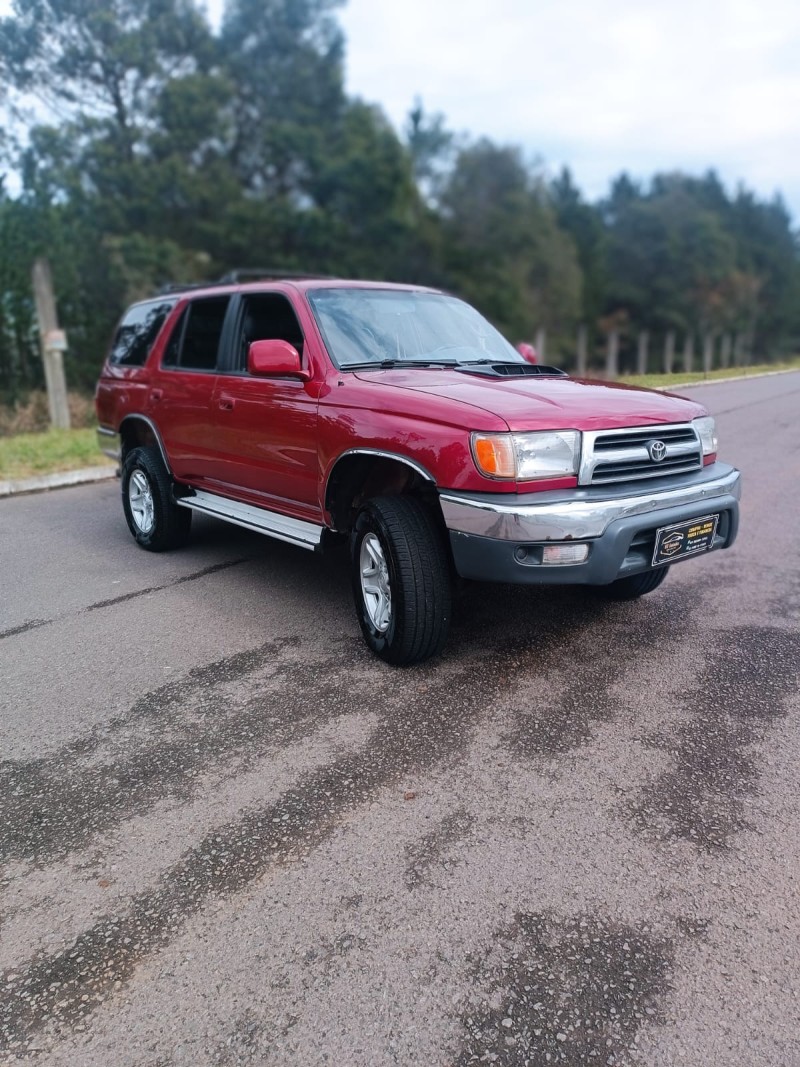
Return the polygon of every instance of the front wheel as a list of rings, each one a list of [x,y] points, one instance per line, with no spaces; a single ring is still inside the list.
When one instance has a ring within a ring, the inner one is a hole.
[[[595,587],[598,594],[607,599],[616,600],[629,600],[636,599],[658,588],[664,581],[669,570],[669,566],[661,566],[661,567],[616,580],[607,585]]]
[[[170,476],[157,449],[148,447],[136,447],[127,454],[122,465],[121,480],[123,508],[129,529],[139,545],[150,551],[164,551],[184,545],[189,537],[192,514],[189,509],[178,506],[174,501]]]
[[[356,519],[351,538],[353,592],[358,619],[367,645],[381,658],[394,665],[407,665],[422,661],[440,652],[448,635],[451,613],[451,588],[449,563],[443,539],[433,517],[420,501],[412,497],[376,497],[363,507]]]

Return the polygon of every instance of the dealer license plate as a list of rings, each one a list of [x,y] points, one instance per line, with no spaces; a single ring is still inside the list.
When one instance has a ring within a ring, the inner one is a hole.
[[[656,534],[655,547],[652,562],[653,567],[707,551],[712,546],[719,520],[719,514],[714,514],[660,528]]]

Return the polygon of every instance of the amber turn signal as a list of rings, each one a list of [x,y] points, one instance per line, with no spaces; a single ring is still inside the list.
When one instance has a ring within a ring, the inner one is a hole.
[[[474,453],[477,466],[483,473],[493,478],[512,479],[516,478],[516,460],[513,440],[510,435],[503,434],[491,435],[475,434],[473,438]]]

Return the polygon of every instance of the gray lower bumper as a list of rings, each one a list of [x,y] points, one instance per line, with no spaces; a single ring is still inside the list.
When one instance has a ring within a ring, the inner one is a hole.
[[[657,529],[712,513],[721,516],[712,549],[727,548],[733,543],[738,529],[740,474],[734,468],[717,462],[676,485],[665,479],[649,483],[646,491],[631,492],[630,486],[623,485],[508,497],[444,492],[439,499],[449,533],[456,569],[464,578],[530,584],[607,584],[617,578],[650,569]],[[542,547],[550,542],[587,542],[589,556],[584,564],[548,566],[542,562]]]

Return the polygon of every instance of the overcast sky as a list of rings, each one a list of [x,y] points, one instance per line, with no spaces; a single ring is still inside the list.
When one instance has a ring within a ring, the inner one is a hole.
[[[349,91],[381,105],[399,128],[418,94],[429,112],[441,111],[453,130],[521,145],[530,156],[539,156],[551,174],[568,164],[579,186],[593,199],[606,193],[610,179],[624,169],[643,179],[658,170],[681,169],[697,175],[714,166],[730,190],[741,180],[764,198],[782,192],[796,224],[800,225],[800,0],[531,0],[348,0],[340,15],[347,39],[347,82]],[[207,0],[211,20],[218,22],[224,0]],[[8,13],[11,0],[0,0],[0,13]]]
[[[341,15],[348,42],[348,87],[352,92],[381,103],[394,122],[401,125],[416,93],[430,110],[444,112],[452,128],[520,144],[530,153],[540,155],[550,172],[569,164],[580,187],[592,198],[604,194],[610,178],[624,169],[643,178],[658,170],[680,169],[699,174],[714,166],[729,188],[742,181],[767,198],[780,191],[800,224],[800,2],[796,0],[522,0],[350,0]]]

